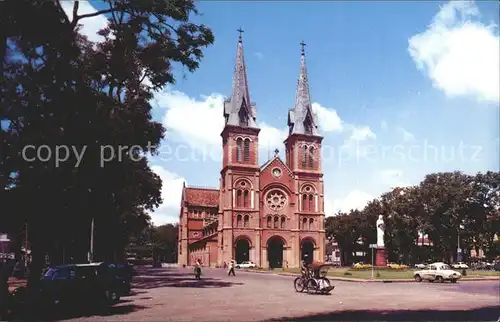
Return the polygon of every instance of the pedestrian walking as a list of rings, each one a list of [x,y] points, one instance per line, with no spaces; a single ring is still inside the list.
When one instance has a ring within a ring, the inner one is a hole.
[[[232,259],[231,258],[229,265],[228,275],[229,277],[232,273],[232,275],[235,276],[235,261]]]

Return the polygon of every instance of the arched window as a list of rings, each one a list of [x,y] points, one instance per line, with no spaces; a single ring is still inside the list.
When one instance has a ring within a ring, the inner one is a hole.
[[[280,217],[276,216],[274,218],[274,228],[277,229],[279,228],[279,218]]]
[[[236,207],[242,207],[242,190],[237,190],[236,195]]]
[[[311,170],[312,169],[314,168],[314,147],[310,147],[309,151],[309,155],[308,166]]]
[[[308,149],[307,146],[305,146],[303,147],[302,160],[302,168],[306,168],[307,162]]]
[[[243,159],[245,163],[248,163],[250,160],[250,138],[249,140],[248,138],[244,140]]]
[[[281,217],[281,224],[280,228],[283,229],[285,229],[285,225],[286,219],[285,217]]]
[[[242,162],[243,158],[243,140],[242,138],[238,138],[236,142],[237,143],[236,152],[237,162]]]
[[[303,218],[302,225],[302,230],[307,230],[307,218]]]
[[[242,227],[242,217],[241,215],[237,215],[237,226],[238,228]]]
[[[307,194],[303,194],[302,205],[302,211],[309,211],[308,207],[309,205],[307,197]]]
[[[267,219],[267,228],[272,228],[272,220],[271,216],[268,216]]]
[[[240,108],[239,113],[240,125],[244,126],[248,126],[249,118],[247,112],[246,103],[245,99],[243,99],[242,104]]]
[[[311,193],[308,197],[308,205],[309,211],[315,211],[314,198],[314,197]]]
[[[249,191],[247,190],[245,190],[243,194],[243,206],[244,208],[248,208],[249,206]]]
[[[247,228],[249,227],[249,217],[250,216],[246,215],[244,217],[244,227]]]
[[[315,219],[311,218],[309,220],[309,230],[313,230],[314,228],[314,220]]]

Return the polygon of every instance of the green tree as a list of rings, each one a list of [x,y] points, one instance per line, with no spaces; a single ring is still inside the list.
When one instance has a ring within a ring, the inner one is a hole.
[[[81,162],[72,154],[59,166],[38,161],[28,162],[17,157],[17,163],[1,173],[17,172],[16,201],[31,200],[16,205],[16,214],[22,222],[29,222],[33,262],[29,284],[36,283],[46,254],[73,239],[83,250],[88,246],[91,220],[95,219],[96,254],[103,259],[109,258],[124,246],[130,231],[141,226],[130,224],[136,218],[144,224],[148,221],[146,214],[161,202],[160,193],[161,181],[151,170],[144,156],[157,150],[164,131],[161,124],[152,121],[150,100],[154,92],[175,81],[172,68],[174,62],[187,67],[191,72],[197,68],[202,57],[202,48],[213,43],[213,35],[207,27],[189,22],[190,15],[197,13],[193,1],[105,1],[107,7],[93,14],[78,15],[79,2],[75,0],[73,17],[67,17],[62,9],[60,1],[8,1],[1,11],[9,31],[1,34],[6,50],[1,51],[3,63],[3,85],[10,90],[7,100],[1,101],[2,120],[8,119],[13,133],[18,137],[17,147],[47,145],[53,149],[59,145],[73,146],[80,151],[86,146],[85,157]],[[100,32],[105,40],[98,44],[92,43],[79,33],[79,23],[84,23],[85,19],[104,13],[109,20],[108,26]],[[106,164],[102,164],[101,147],[110,145],[116,149]],[[25,8],[29,14],[27,19],[16,19]],[[117,151],[118,146],[128,146],[129,150]],[[37,29],[29,29],[27,22],[34,25]]]

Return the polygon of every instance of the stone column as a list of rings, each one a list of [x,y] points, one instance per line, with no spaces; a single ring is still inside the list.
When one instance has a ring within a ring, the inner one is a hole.
[[[269,268],[269,264],[267,258],[267,248],[265,247],[261,247],[261,267],[265,269]]]
[[[256,243],[253,245],[254,251],[254,261],[257,266],[262,267],[263,263],[262,265],[261,246],[261,230],[259,229],[257,229],[255,233],[254,243]]]
[[[299,267],[301,259],[300,258],[300,239],[299,234],[297,230],[296,230],[292,232],[291,241],[291,254],[289,264],[290,267]]]

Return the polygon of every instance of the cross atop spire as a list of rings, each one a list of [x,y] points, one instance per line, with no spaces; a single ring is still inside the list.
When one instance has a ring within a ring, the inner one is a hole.
[[[303,56],[305,53],[305,49],[306,43],[302,40],[301,44],[300,42],[301,48],[301,52]]]
[[[289,135],[294,134],[319,135],[318,130],[318,124],[317,115],[313,112],[308,81],[307,69],[305,55],[305,48],[306,44],[303,40],[300,44],[301,46],[300,69],[296,94],[295,105],[289,112],[288,120],[289,130]]]
[[[224,115],[226,124],[234,126],[241,126],[254,128],[258,128],[256,121],[256,109],[255,105],[251,103],[250,98],[243,50],[242,33],[244,32],[241,27],[237,30],[239,33],[239,38],[237,46],[237,52],[233,78],[232,94],[229,100],[224,101]]]
[[[276,158],[279,154],[279,150],[276,148],[274,151],[274,155]]]
[[[239,42],[242,42],[242,35],[244,32],[244,31],[241,26],[239,29],[236,30],[239,32]]]

